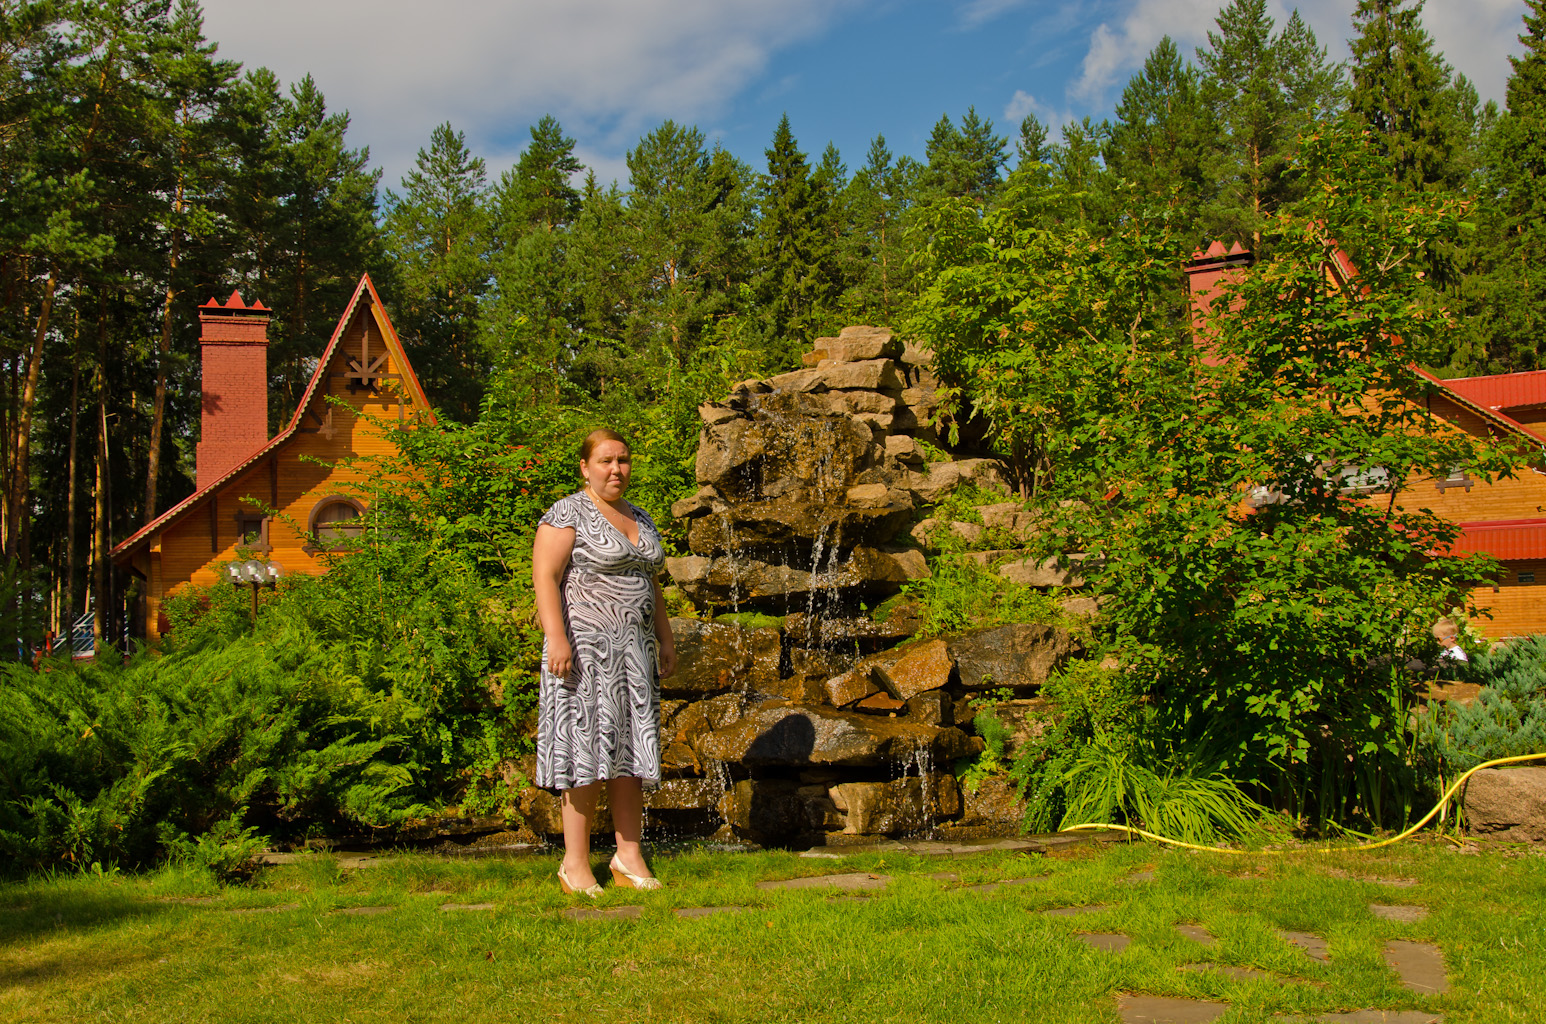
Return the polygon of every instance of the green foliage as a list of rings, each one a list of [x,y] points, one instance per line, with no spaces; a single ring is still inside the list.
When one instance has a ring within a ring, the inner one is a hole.
[[[1133,823],[1159,835],[1192,843],[1260,840],[1269,834],[1265,823],[1267,811],[1250,800],[1226,772],[1227,762],[1193,750],[1159,750],[1140,744],[1120,743],[1105,733],[1083,748],[1061,778],[1066,791],[1066,809],[1060,828],[1085,823]]]
[[[1032,587],[1023,586],[1001,578],[982,565],[959,556],[943,555],[930,560],[931,575],[904,585],[903,593],[916,600],[922,623],[919,636],[935,636],[983,625],[1020,622],[1039,623],[1055,621],[1060,613],[1055,600]]]
[[[1483,685],[1478,697],[1468,705],[1434,701],[1416,719],[1418,736],[1428,755],[1436,759],[1448,774],[1458,774],[1490,759],[1546,752],[1546,636],[1513,641],[1475,657],[1465,678]]]

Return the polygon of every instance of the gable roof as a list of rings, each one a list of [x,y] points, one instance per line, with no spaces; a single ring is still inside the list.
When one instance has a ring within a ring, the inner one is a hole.
[[[282,447],[295,436],[305,411],[314,397],[341,342],[347,328],[358,312],[362,302],[366,302],[388,349],[403,369],[403,380],[410,391],[410,397],[429,419],[431,425],[436,422],[426,397],[399,338],[369,277],[366,273],[361,278],[316,367],[305,391],[286,427],[224,474],[192,494],[112,549],[110,557],[119,564],[149,542],[151,538],[191,512],[221,488]]]
[[[1535,408],[1546,407],[1546,369],[1503,374],[1448,379],[1445,383],[1448,388],[1462,394],[1475,403],[1496,410]]]
[[[1463,385],[1455,388],[1456,380],[1444,380],[1414,364],[1412,368],[1415,373],[1432,384],[1447,398],[1477,415],[1486,421],[1508,432],[1523,436],[1536,446],[1546,451],[1546,438],[1499,410],[1497,406],[1486,405],[1474,399],[1468,392],[1476,390]],[[1460,381],[1479,382],[1490,380],[1489,378],[1461,378]]]

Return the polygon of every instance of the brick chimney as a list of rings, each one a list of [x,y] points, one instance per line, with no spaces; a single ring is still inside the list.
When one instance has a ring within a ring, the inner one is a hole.
[[[258,450],[268,439],[267,358],[269,310],[259,301],[248,307],[236,290],[224,305],[213,299],[199,307],[202,361],[202,414],[201,437],[196,450],[196,486],[202,490]]]
[[[1213,241],[1207,250],[1195,252],[1186,268],[1190,298],[1191,316],[1194,344],[1206,349],[1212,348],[1207,320],[1216,294],[1222,286],[1237,284],[1239,275],[1253,263],[1253,254],[1236,243],[1226,250],[1220,241]],[[1212,365],[1216,361],[1210,354],[1204,354],[1203,361]]]

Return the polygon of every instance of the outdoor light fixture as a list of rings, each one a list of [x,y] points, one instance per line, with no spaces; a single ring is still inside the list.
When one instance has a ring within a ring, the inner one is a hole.
[[[274,587],[282,577],[284,572],[282,565],[276,561],[266,561],[258,559],[252,559],[245,562],[235,561],[226,564],[224,568],[226,580],[237,587],[248,585],[252,587],[252,615],[255,622],[257,612],[258,592],[261,587]]]

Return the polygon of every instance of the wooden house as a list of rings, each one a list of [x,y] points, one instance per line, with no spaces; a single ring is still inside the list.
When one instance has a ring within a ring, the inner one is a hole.
[[[1402,480],[1395,495],[1395,507],[1411,510],[1426,509],[1459,526],[1462,532],[1453,549],[1457,553],[1487,553],[1502,563],[1503,571],[1491,587],[1481,587],[1470,595],[1476,607],[1491,614],[1476,623],[1492,639],[1546,633],[1546,371],[1444,380],[1419,368],[1413,369],[1432,386],[1423,399],[1427,409],[1441,422],[1466,433],[1515,447],[1526,466],[1513,478],[1474,479],[1459,469],[1443,478],[1424,477]],[[1217,241],[1205,252],[1197,252],[1188,267],[1194,333],[1201,333],[1211,306],[1213,292],[1232,275],[1247,272],[1252,257],[1237,246],[1227,251]],[[1356,271],[1346,254],[1337,250],[1327,268],[1328,287],[1345,289],[1356,277]],[[1359,490],[1378,492],[1370,500],[1391,501],[1387,480]]]
[[[242,556],[280,565],[284,573],[316,574],[324,570],[322,551],[358,535],[369,457],[395,454],[395,443],[383,425],[433,421],[431,409],[370,278],[362,277],[286,426],[273,438],[268,437],[267,309],[259,302],[247,306],[237,292],[223,305],[213,299],[201,307],[202,415],[194,493],[126,540],[111,552],[115,563],[142,578],[147,639],[154,639],[170,627],[161,608],[166,596],[185,585],[209,586],[226,580],[225,566]],[[350,457],[366,457],[363,465],[349,465]]]

